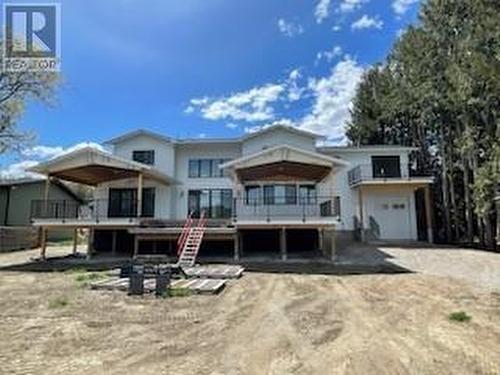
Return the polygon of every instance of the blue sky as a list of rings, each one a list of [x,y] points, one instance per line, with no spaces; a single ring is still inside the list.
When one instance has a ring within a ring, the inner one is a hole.
[[[61,4],[62,14],[62,74],[64,83],[60,90],[57,107],[49,108],[31,103],[20,123],[20,129],[36,131],[36,142],[22,154],[11,154],[0,157],[4,177],[19,174],[22,167],[51,156],[57,155],[82,142],[100,142],[136,128],[145,128],[172,136],[185,138],[237,136],[274,122],[282,122],[324,134],[333,142],[343,142],[343,126],[349,115],[349,105],[363,71],[384,58],[400,32],[417,18],[418,0],[251,0],[62,0]]]

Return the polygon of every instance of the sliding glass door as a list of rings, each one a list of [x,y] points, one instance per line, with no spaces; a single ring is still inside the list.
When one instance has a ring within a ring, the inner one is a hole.
[[[205,212],[206,217],[214,219],[225,218],[230,218],[232,213],[232,189],[207,189],[205,190],[190,190],[188,196],[188,211],[193,213],[194,217],[200,217],[201,212]]]

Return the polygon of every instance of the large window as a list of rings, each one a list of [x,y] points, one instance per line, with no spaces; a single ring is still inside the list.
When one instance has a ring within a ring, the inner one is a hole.
[[[154,150],[134,150],[132,154],[132,159],[137,162],[144,163],[142,164],[154,165],[155,161],[155,154]]]
[[[299,203],[302,204],[316,204],[317,202],[317,194],[315,185],[300,185],[299,190]]]
[[[278,184],[274,185],[265,185],[261,187],[257,185],[251,186],[246,186],[245,191],[245,203],[248,205],[257,205],[261,204],[268,205],[293,205],[297,204],[297,186],[292,184]],[[300,203],[312,204],[316,202],[316,191],[313,184],[310,189],[308,185],[303,185],[308,188],[306,190],[302,190],[302,185],[299,189],[299,196],[300,198],[305,191],[305,200],[301,200]]]
[[[225,175],[223,170],[219,168],[220,165],[230,160],[228,159],[190,159],[189,162],[189,167],[188,176],[191,178],[211,178],[224,177]]]
[[[232,211],[232,189],[207,189],[205,190],[190,190],[188,194],[188,211],[193,213],[195,217],[199,217],[202,211],[205,211],[206,217],[215,219],[222,218],[227,218],[231,217]]]
[[[109,192],[108,217],[112,218],[123,217],[137,217],[137,189],[117,189],[111,188]],[[154,217],[155,201],[155,188],[143,188],[142,207],[142,217]]]
[[[399,156],[373,156],[372,160],[373,178],[401,178],[400,158]]]

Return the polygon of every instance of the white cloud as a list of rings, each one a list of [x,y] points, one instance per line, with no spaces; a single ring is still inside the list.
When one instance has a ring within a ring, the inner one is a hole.
[[[10,179],[33,178],[44,178],[40,175],[35,173],[25,171],[32,167],[38,164],[38,161],[30,160],[27,160],[12,164],[3,170],[0,171],[0,179]]]
[[[362,5],[368,2],[370,0],[342,0],[339,7],[339,10],[344,13],[348,13],[356,10],[362,7]]]
[[[352,22],[351,28],[354,30],[360,30],[373,28],[378,29],[382,29],[382,28],[384,24],[382,20],[377,16],[373,17],[369,17],[369,16],[365,14],[359,19],[353,23]]]
[[[234,129],[238,128],[238,124],[234,123],[228,123],[227,122],[226,127],[230,129]]]
[[[286,85],[288,89],[288,101],[292,102],[297,101],[301,99],[306,89],[305,87],[301,87],[298,82],[302,77],[299,69],[295,69],[290,72],[287,82],[286,80]]]
[[[342,30],[342,27],[340,25],[336,25],[332,27],[332,31],[334,32],[338,32]]]
[[[392,7],[395,13],[401,16],[402,15],[406,13],[409,9],[411,7],[415,4],[419,2],[419,0],[394,0],[392,3]]]
[[[340,56],[342,53],[342,49],[341,47],[337,45],[338,46],[333,46],[331,50],[318,52],[316,58],[316,64],[320,62],[323,58],[324,59],[329,62],[332,62],[334,58]]]
[[[281,18],[278,21],[278,27],[280,32],[284,35],[288,37],[293,37],[301,34],[304,32],[304,28],[299,24],[296,24],[292,22],[288,22]]]
[[[28,159],[10,165],[0,172],[0,178],[5,179],[34,178],[39,178],[43,176],[25,170],[37,165],[40,161],[49,160],[72,152],[87,147],[91,147],[106,152],[106,151],[102,145],[92,142],[82,142],[66,148],[59,146],[50,146],[38,145],[24,150],[20,153]]]
[[[347,56],[333,67],[330,76],[318,79],[312,79],[309,84],[309,88],[313,91],[314,101],[313,106],[310,114],[306,115],[298,124],[300,128],[324,135],[331,139],[344,137],[344,128],[346,123],[350,118],[350,110],[353,97],[354,98],[358,84],[361,80],[364,69],[354,60]]]
[[[315,16],[317,23],[320,23],[329,16],[331,1],[332,0],[319,0],[315,8]]]
[[[198,110],[201,114],[203,118],[210,120],[223,120],[227,119],[234,120],[243,120],[248,122],[261,121],[267,121],[274,118],[274,109],[270,104],[280,99],[281,94],[285,91],[285,87],[280,84],[267,84],[263,86],[253,88],[249,90],[218,99],[208,98],[192,99],[189,106],[186,110],[187,113],[192,113]]]

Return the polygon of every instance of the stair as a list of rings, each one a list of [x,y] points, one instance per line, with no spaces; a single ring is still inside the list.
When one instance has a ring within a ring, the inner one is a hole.
[[[179,248],[178,247],[179,256],[177,265],[183,267],[191,267],[195,265],[196,259],[204,236],[206,225],[205,213],[203,211],[198,220],[193,219],[190,214],[187,220],[178,242]]]

